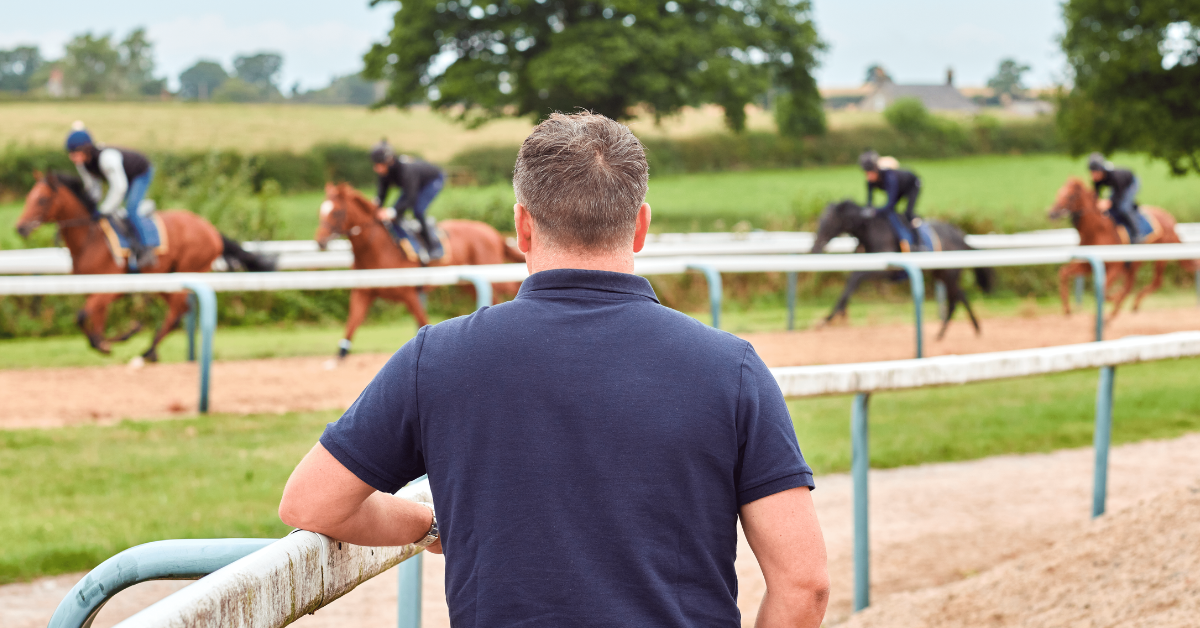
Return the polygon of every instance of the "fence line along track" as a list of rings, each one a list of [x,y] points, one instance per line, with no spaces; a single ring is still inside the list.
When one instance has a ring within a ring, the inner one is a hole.
[[[651,234],[639,257],[782,254],[806,254],[810,252],[815,238],[811,232],[753,232],[742,233],[683,233]],[[243,246],[247,251],[276,255],[279,270],[343,269],[351,266],[353,259],[348,240],[333,240],[326,251],[321,251],[314,240],[245,242]],[[1011,234],[992,234],[966,235],[967,243],[976,249],[985,250],[1079,246],[1079,238],[1075,229],[1055,229]],[[66,248],[41,248],[0,251],[0,274],[66,274],[71,272],[71,260]],[[853,238],[840,237],[832,240],[826,247],[827,253],[853,253],[858,243]],[[1200,243],[1200,223],[1177,224],[1177,231],[1184,243]],[[214,270],[227,270],[223,260],[214,263]]]
[[[1200,356],[1200,332],[1193,331],[1038,349],[860,364],[776,368],[771,370],[785,396],[796,397],[854,393],[851,412],[854,521],[854,607],[857,612],[869,604],[868,416],[869,396],[873,392],[959,384],[1097,368],[1101,369],[1095,410],[1093,516],[1104,514],[1109,447],[1111,438],[1114,368],[1124,364]],[[287,625],[305,613],[317,610],[401,561],[400,628],[420,627],[420,551],[418,547],[366,548],[337,542],[315,533],[297,532],[241,559],[231,556],[226,566],[212,566],[212,574],[118,624],[125,628],[205,628],[211,626],[275,628]],[[155,543],[139,546],[109,559],[76,585],[57,610],[49,628],[79,628],[115,592],[136,582],[164,578],[180,572],[172,565],[189,564],[194,578],[197,554],[204,552],[204,541],[185,544]],[[399,496],[431,503],[427,480],[400,489]],[[142,569],[131,579],[129,572],[146,566],[137,560],[157,565],[157,569]],[[230,540],[211,540],[212,548],[224,548]],[[107,567],[122,564],[123,572]]]
[[[678,274],[693,270],[702,272],[708,280],[713,327],[718,327],[722,301],[721,272],[789,272],[788,315],[790,329],[794,316],[796,273],[805,272],[904,270],[909,276],[914,303],[916,357],[923,357],[923,303],[925,295],[923,270],[933,269],[1058,264],[1084,260],[1092,266],[1096,303],[1096,340],[1103,339],[1104,278],[1106,262],[1200,259],[1200,244],[1168,244],[1140,246],[1098,246],[1051,249],[1020,249],[1001,251],[969,251],[841,255],[751,256],[721,256],[636,259],[635,272],[641,275]],[[244,273],[182,273],[117,275],[0,276],[0,295],[131,293],[192,291],[197,299],[201,341],[199,411],[206,412],[209,406],[209,378],[216,321],[216,291],[310,290],[435,285],[474,284],[478,308],[492,304],[492,283],[522,281],[528,274],[525,264],[496,265],[435,267],[402,269]],[[189,333],[189,357],[194,356],[194,340]],[[189,332],[196,327],[192,312],[188,322]]]

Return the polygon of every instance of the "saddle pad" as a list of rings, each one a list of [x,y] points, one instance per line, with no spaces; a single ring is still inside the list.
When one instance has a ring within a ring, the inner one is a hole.
[[[929,222],[923,222],[915,230],[921,249],[927,251],[939,252],[943,250],[942,244],[939,237]],[[911,248],[906,240],[900,238],[899,243],[901,251],[905,253],[911,252]]]
[[[140,222],[141,231],[146,234],[147,238],[146,244],[154,249],[157,254],[165,254],[168,249],[168,243],[166,235],[166,228],[158,214],[154,213],[149,216],[138,216],[137,218]],[[113,224],[118,218],[111,216],[104,216],[99,223],[111,251],[116,258],[124,258],[129,256],[129,242],[121,228]]]
[[[418,237],[409,229],[402,229],[403,237],[397,239],[393,231],[393,239],[409,261],[415,263],[419,262],[418,251],[424,251],[428,253],[427,249],[422,240]],[[447,258],[450,252],[450,241],[445,231],[439,227],[436,231],[442,247],[443,256],[438,260]],[[431,263],[437,262],[437,260],[431,260]]]
[[[1152,215],[1138,211],[1133,212],[1135,222],[1140,232],[1146,234],[1142,241],[1143,244],[1155,243],[1162,237],[1162,227]],[[1125,227],[1117,223],[1117,230],[1122,243],[1129,244],[1131,239]],[[1111,210],[1107,213],[1112,220]]]

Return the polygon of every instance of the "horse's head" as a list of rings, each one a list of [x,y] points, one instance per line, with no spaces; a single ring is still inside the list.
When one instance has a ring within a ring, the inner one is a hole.
[[[1054,203],[1048,212],[1048,217],[1053,221],[1069,215],[1076,219],[1080,214],[1090,211],[1096,211],[1096,200],[1094,191],[1080,179],[1072,176],[1059,190]]]
[[[365,220],[373,219],[374,206],[358,192],[346,183],[325,185],[326,197],[320,206],[319,223],[315,236],[319,248],[324,251],[330,240],[340,236],[354,236],[360,233]]]
[[[855,232],[864,220],[864,208],[849,199],[829,204],[823,211],[820,218],[813,246],[811,253],[821,253],[829,242],[834,238],[844,233]]]
[[[39,172],[35,172],[36,182],[26,197],[25,207],[18,220],[16,228],[21,238],[26,238],[41,225],[75,219],[87,218],[94,203],[84,191],[82,184],[78,179],[72,176],[52,172],[44,176]]]

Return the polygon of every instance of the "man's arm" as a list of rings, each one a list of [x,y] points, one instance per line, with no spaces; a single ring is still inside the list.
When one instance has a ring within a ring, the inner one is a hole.
[[[119,208],[123,204],[128,187],[128,183],[123,164],[123,157],[119,150],[107,148],[101,151],[98,159],[99,167],[107,179],[109,188],[106,196],[99,206],[99,211],[104,214],[110,214]],[[130,216],[136,215],[136,208],[126,208]]]
[[[770,495],[744,505],[740,510],[742,525],[747,539],[761,567],[766,583],[766,589],[755,624],[756,628],[818,628],[823,620],[829,595],[826,548],[808,487],[798,487]]]
[[[318,443],[296,467],[285,486],[279,510],[280,519],[289,526],[320,533],[335,539],[363,546],[396,546],[414,543],[424,538],[432,523],[432,511],[426,506],[376,490],[361,480]],[[440,539],[427,549],[436,553],[441,553]]]

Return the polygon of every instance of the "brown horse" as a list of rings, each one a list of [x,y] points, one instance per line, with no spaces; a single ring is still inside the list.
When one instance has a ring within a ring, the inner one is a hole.
[[[377,207],[351,186],[344,184],[326,185],[326,200],[321,206],[320,221],[315,238],[322,251],[332,238],[345,235],[350,241],[354,257],[353,269],[379,269],[419,267],[420,263],[398,246],[387,228],[376,216]],[[443,246],[445,253],[433,266],[499,264],[509,262],[525,262],[524,254],[508,244],[500,233],[486,223],[466,220],[448,220],[438,224],[444,233]],[[356,288],[351,291],[349,314],[344,338],[339,344],[339,357],[344,357],[349,351],[354,333],[366,318],[369,308],[376,298],[404,303],[421,327],[429,322],[415,287]],[[517,282],[493,283],[494,300],[501,294],[514,295],[520,286]]]
[[[1079,233],[1081,245],[1117,245],[1130,243],[1129,235],[1121,229],[1103,212],[1108,201],[1098,201],[1093,189],[1079,178],[1072,177],[1058,192],[1055,203],[1049,213],[1050,219],[1057,219],[1069,213],[1073,225]],[[1114,303],[1109,319],[1114,318],[1133,288],[1137,271],[1142,262],[1115,262],[1106,265],[1106,292]],[[1140,210],[1153,224],[1156,230],[1144,240],[1143,244],[1168,243],[1179,243],[1180,239],[1175,231],[1176,221],[1172,215],[1159,207],[1141,206]],[[1068,285],[1071,279],[1080,275],[1086,276],[1090,271],[1089,263],[1080,261],[1068,264],[1059,271],[1060,293],[1066,315],[1071,313]],[[1132,309],[1136,313],[1144,297],[1161,287],[1166,261],[1156,261],[1154,277],[1150,285],[1141,290],[1135,298]],[[1179,263],[1185,269],[1194,271],[1200,267],[1200,261],[1184,260]],[[1122,275],[1125,280],[1120,294],[1113,294],[1108,291]]]
[[[70,252],[74,274],[118,274],[126,272],[124,265],[115,259],[95,211],[95,205],[78,178],[72,175],[52,173],[44,177],[38,172],[36,183],[27,196],[24,209],[17,223],[17,231],[24,239],[42,224],[56,223],[62,240]],[[272,270],[273,262],[246,252],[234,241],[224,236],[204,218],[184,210],[169,210],[158,213],[166,232],[155,263],[141,272],[148,273],[187,272],[207,272],[218,257],[225,257],[231,268],[240,266],[250,270]],[[140,321],[129,331],[112,338],[105,337],[109,307],[121,294],[92,294],[87,297],[84,307],[77,316],[77,323],[86,335],[92,347],[104,354],[110,354],[112,343],[126,340],[141,328]],[[161,294],[168,306],[168,313],[142,358],[152,362],[157,360],[157,345],[176,326],[188,307],[187,292]]]

